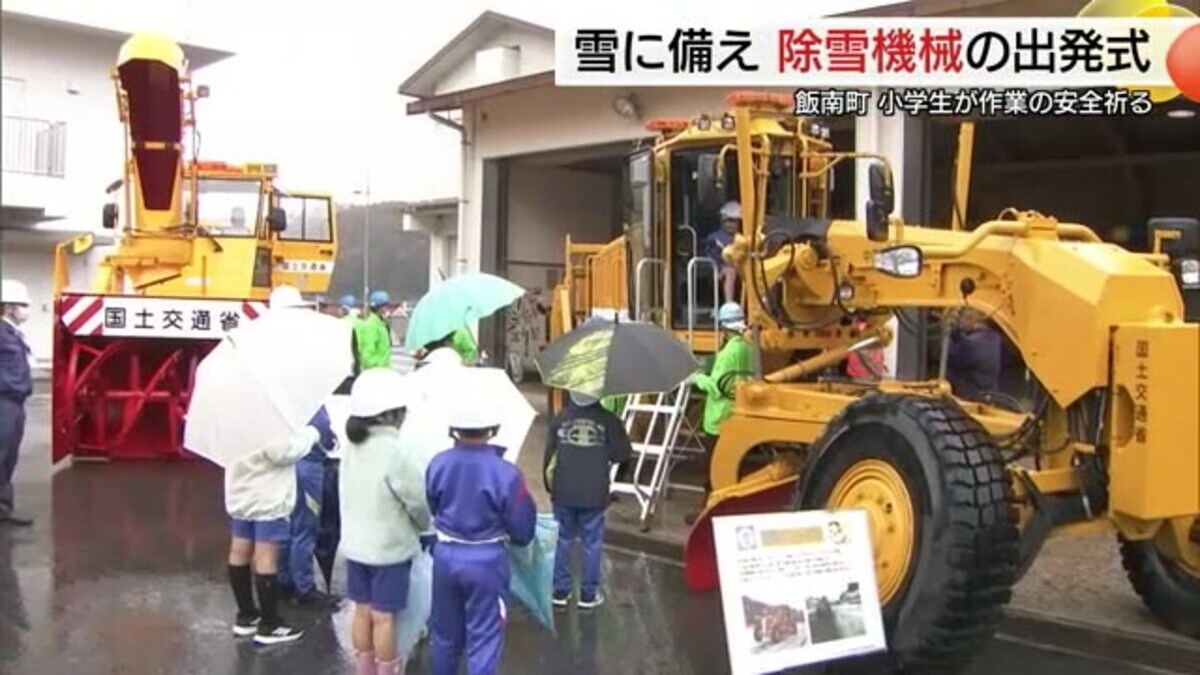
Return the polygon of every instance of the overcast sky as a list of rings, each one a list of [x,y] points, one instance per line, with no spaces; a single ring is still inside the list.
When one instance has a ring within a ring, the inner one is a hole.
[[[880,4],[880,0],[698,1],[605,0],[595,5],[572,0],[285,0],[6,0],[7,7],[127,30],[160,30],[180,40],[226,48],[237,55],[197,72],[196,81],[210,85],[212,97],[201,103],[199,114],[203,157],[210,159],[277,162],[284,187],[331,192],[342,201],[360,201],[352,192],[363,189],[369,177],[373,201],[457,196],[459,185],[459,145],[457,132],[420,117],[408,117],[403,110],[407,99],[396,94],[396,87],[482,11],[489,9],[553,27],[557,11],[646,15],[647,10],[677,16],[681,10],[728,16],[754,5],[751,17],[805,16]]]

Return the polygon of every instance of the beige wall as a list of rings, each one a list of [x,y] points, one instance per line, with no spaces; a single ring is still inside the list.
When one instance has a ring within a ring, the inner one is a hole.
[[[563,264],[565,236],[569,235],[576,241],[601,243],[610,240],[617,178],[600,174],[571,170],[553,166],[514,163],[509,170],[509,183],[507,219],[507,257],[511,262],[508,267],[510,279],[526,288],[545,288],[548,267],[520,263]]]

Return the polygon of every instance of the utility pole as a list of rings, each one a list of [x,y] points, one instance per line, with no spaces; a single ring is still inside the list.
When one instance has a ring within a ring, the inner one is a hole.
[[[355,195],[365,195],[366,204],[364,216],[364,223],[362,249],[363,262],[362,281],[363,294],[362,295],[362,300],[364,307],[367,305],[370,291],[369,284],[369,272],[370,264],[369,259],[371,227],[371,197],[370,180],[368,175],[364,190],[356,190]]]

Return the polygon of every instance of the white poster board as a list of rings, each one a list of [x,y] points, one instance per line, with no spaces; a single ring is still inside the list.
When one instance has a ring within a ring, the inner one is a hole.
[[[733,675],[754,675],[884,650],[886,641],[875,578],[869,526],[865,511],[854,510],[789,512],[718,517],[713,522],[715,543],[729,656]]]

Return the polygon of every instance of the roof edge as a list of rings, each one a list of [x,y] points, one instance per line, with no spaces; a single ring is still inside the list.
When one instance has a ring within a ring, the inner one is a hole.
[[[440,64],[462,41],[470,39],[472,35],[490,23],[511,27],[553,37],[554,29],[490,10],[486,10],[461,31],[449,40],[431,57],[398,86],[396,93],[422,99],[429,96],[428,92],[420,91],[418,86],[426,75]]]

